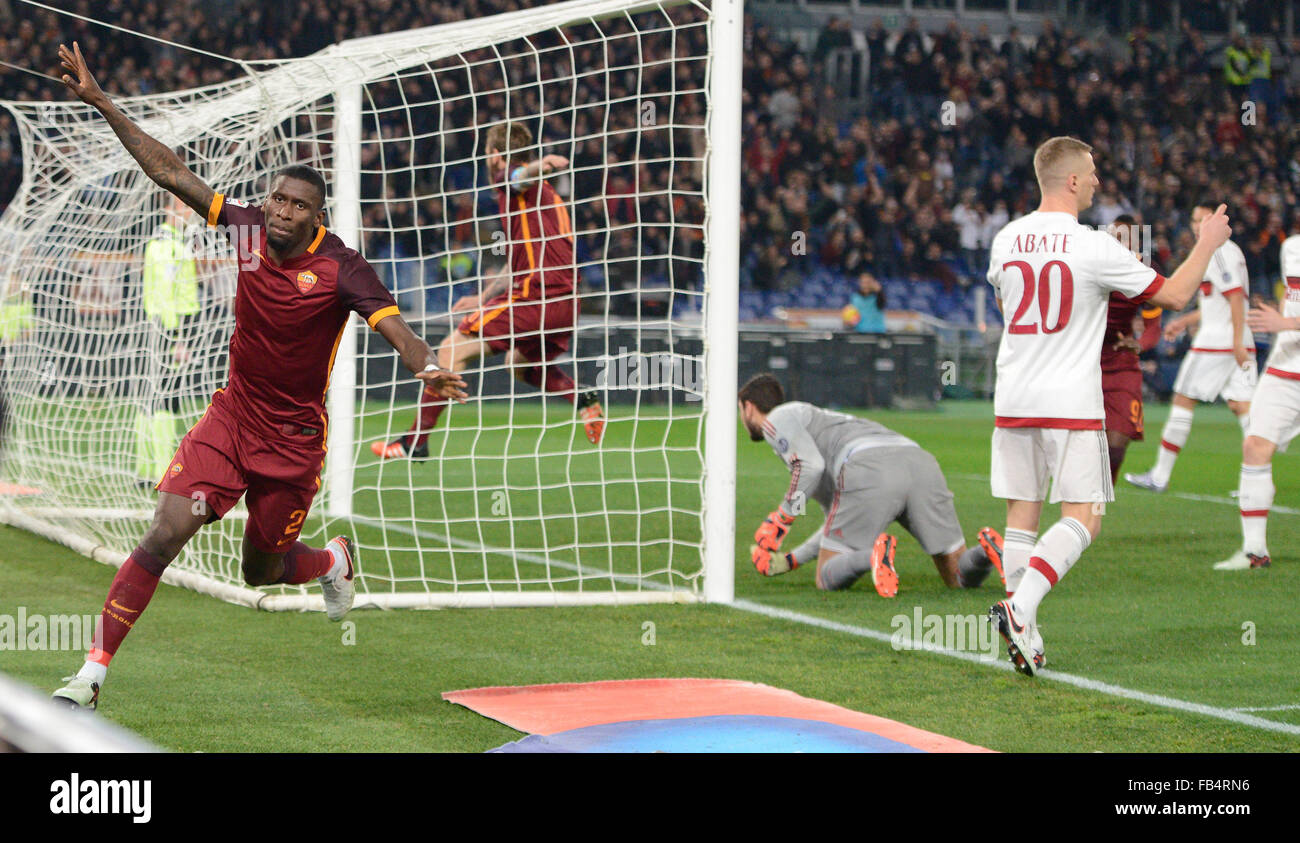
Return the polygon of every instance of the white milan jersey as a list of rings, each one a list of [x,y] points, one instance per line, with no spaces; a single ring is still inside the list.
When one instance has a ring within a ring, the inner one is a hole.
[[[1281,247],[1281,270],[1286,290],[1286,297],[1282,307],[1282,314],[1287,317],[1300,317],[1300,235],[1293,235],[1285,240]],[[1268,359],[1267,373],[1300,380],[1300,331],[1289,330],[1277,333],[1274,342],[1274,347]]]
[[[1083,429],[1102,429],[1104,412],[1099,361],[1111,290],[1142,302],[1156,293],[1165,280],[1107,233],[1080,224],[1073,215],[1057,212],[1034,212],[1009,223],[993,239],[988,279],[1001,302],[1005,325],[998,354],[995,406],[996,426]]]
[[[1229,240],[1217,249],[1211,259],[1199,289],[1200,324],[1190,349],[1197,351],[1231,353],[1233,348],[1233,334],[1230,304],[1227,294],[1248,296],[1248,274],[1244,255],[1239,247]],[[1248,349],[1253,348],[1253,338],[1249,328],[1243,324],[1243,345]],[[1248,310],[1248,299],[1244,299],[1244,312]]]

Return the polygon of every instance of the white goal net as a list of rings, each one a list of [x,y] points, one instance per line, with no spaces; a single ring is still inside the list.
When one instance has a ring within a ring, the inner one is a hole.
[[[428,435],[426,459],[381,459],[370,446],[399,439],[415,422],[420,389],[385,341],[354,316],[340,344],[330,388],[327,466],[301,540],[319,547],[332,535],[350,534],[359,549],[358,605],[436,607],[730,599],[733,556],[736,234],[739,133],[739,2],[574,1],[487,18],[349,41],[212,87],[116,101],[146,131],[174,149],[205,182],[228,196],[261,203],[274,172],[291,163],[310,163],[327,177],[326,226],[371,261],[416,331],[433,346],[459,323],[455,300],[479,293],[516,247],[499,211],[483,143],[488,127],[507,119],[524,123],[536,141],[536,155],[562,155],[570,164],[550,179],[572,222],[579,316],[566,352],[549,363],[599,395],[607,421],[603,441],[590,444],[572,402],[519,381],[504,354],[469,364],[470,402],[448,408]],[[174,213],[168,196],[145,177],[98,114],[80,103],[6,103],[20,129],[25,170],[21,188],[0,222],[0,305],[6,313],[1,391],[7,410],[0,450],[0,520],[42,533],[106,562],[121,563],[151,522],[156,483],[180,440],[225,380],[235,273],[230,245],[195,217]],[[247,516],[242,503],[220,522],[205,527],[170,567],[166,579],[249,605],[286,609],[320,608],[317,586],[250,589],[241,584],[240,549]],[[144,258],[161,241],[175,256],[162,276]]]

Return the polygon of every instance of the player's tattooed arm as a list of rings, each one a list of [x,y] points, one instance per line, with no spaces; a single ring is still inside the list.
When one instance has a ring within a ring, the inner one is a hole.
[[[76,41],[71,50],[61,43],[58,52],[64,72],[62,80],[70,91],[84,102],[100,111],[123,145],[150,179],[179,198],[203,217],[207,217],[215,192],[188,169],[176,153],[146,133],[114,105],[98,84],[88,67]]]
[[[465,382],[457,373],[439,366],[436,351],[414,333],[407,322],[398,313],[381,319],[374,327],[398,352],[404,366],[436,394],[443,398],[451,398],[463,404],[468,397]]]

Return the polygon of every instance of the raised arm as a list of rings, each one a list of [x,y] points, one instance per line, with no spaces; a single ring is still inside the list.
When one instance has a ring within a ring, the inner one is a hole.
[[[1190,254],[1150,300],[1154,304],[1172,310],[1181,310],[1192,298],[1203,278],[1213,254],[1232,235],[1226,212],[1226,205],[1221,204],[1212,215],[1203,219],[1195,245]]]
[[[113,104],[106,94],[101,90],[83,57],[76,41],[71,50],[60,43],[59,54],[65,73],[61,78],[71,92],[84,102],[98,110],[105,118],[125,148],[138,163],[145,174],[156,183],[176,196],[204,218],[208,215],[215,192],[188,169],[176,153],[143,131]]]
[[[521,190],[539,178],[545,178],[552,174],[568,167],[570,160],[562,156],[552,154],[518,167],[508,175],[513,190]]]

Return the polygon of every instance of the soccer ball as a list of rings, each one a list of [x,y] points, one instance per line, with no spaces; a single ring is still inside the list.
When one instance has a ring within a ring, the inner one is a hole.
[[[858,309],[853,304],[848,304],[842,309],[841,314],[844,325],[851,328],[856,327],[861,320],[861,315]]]

